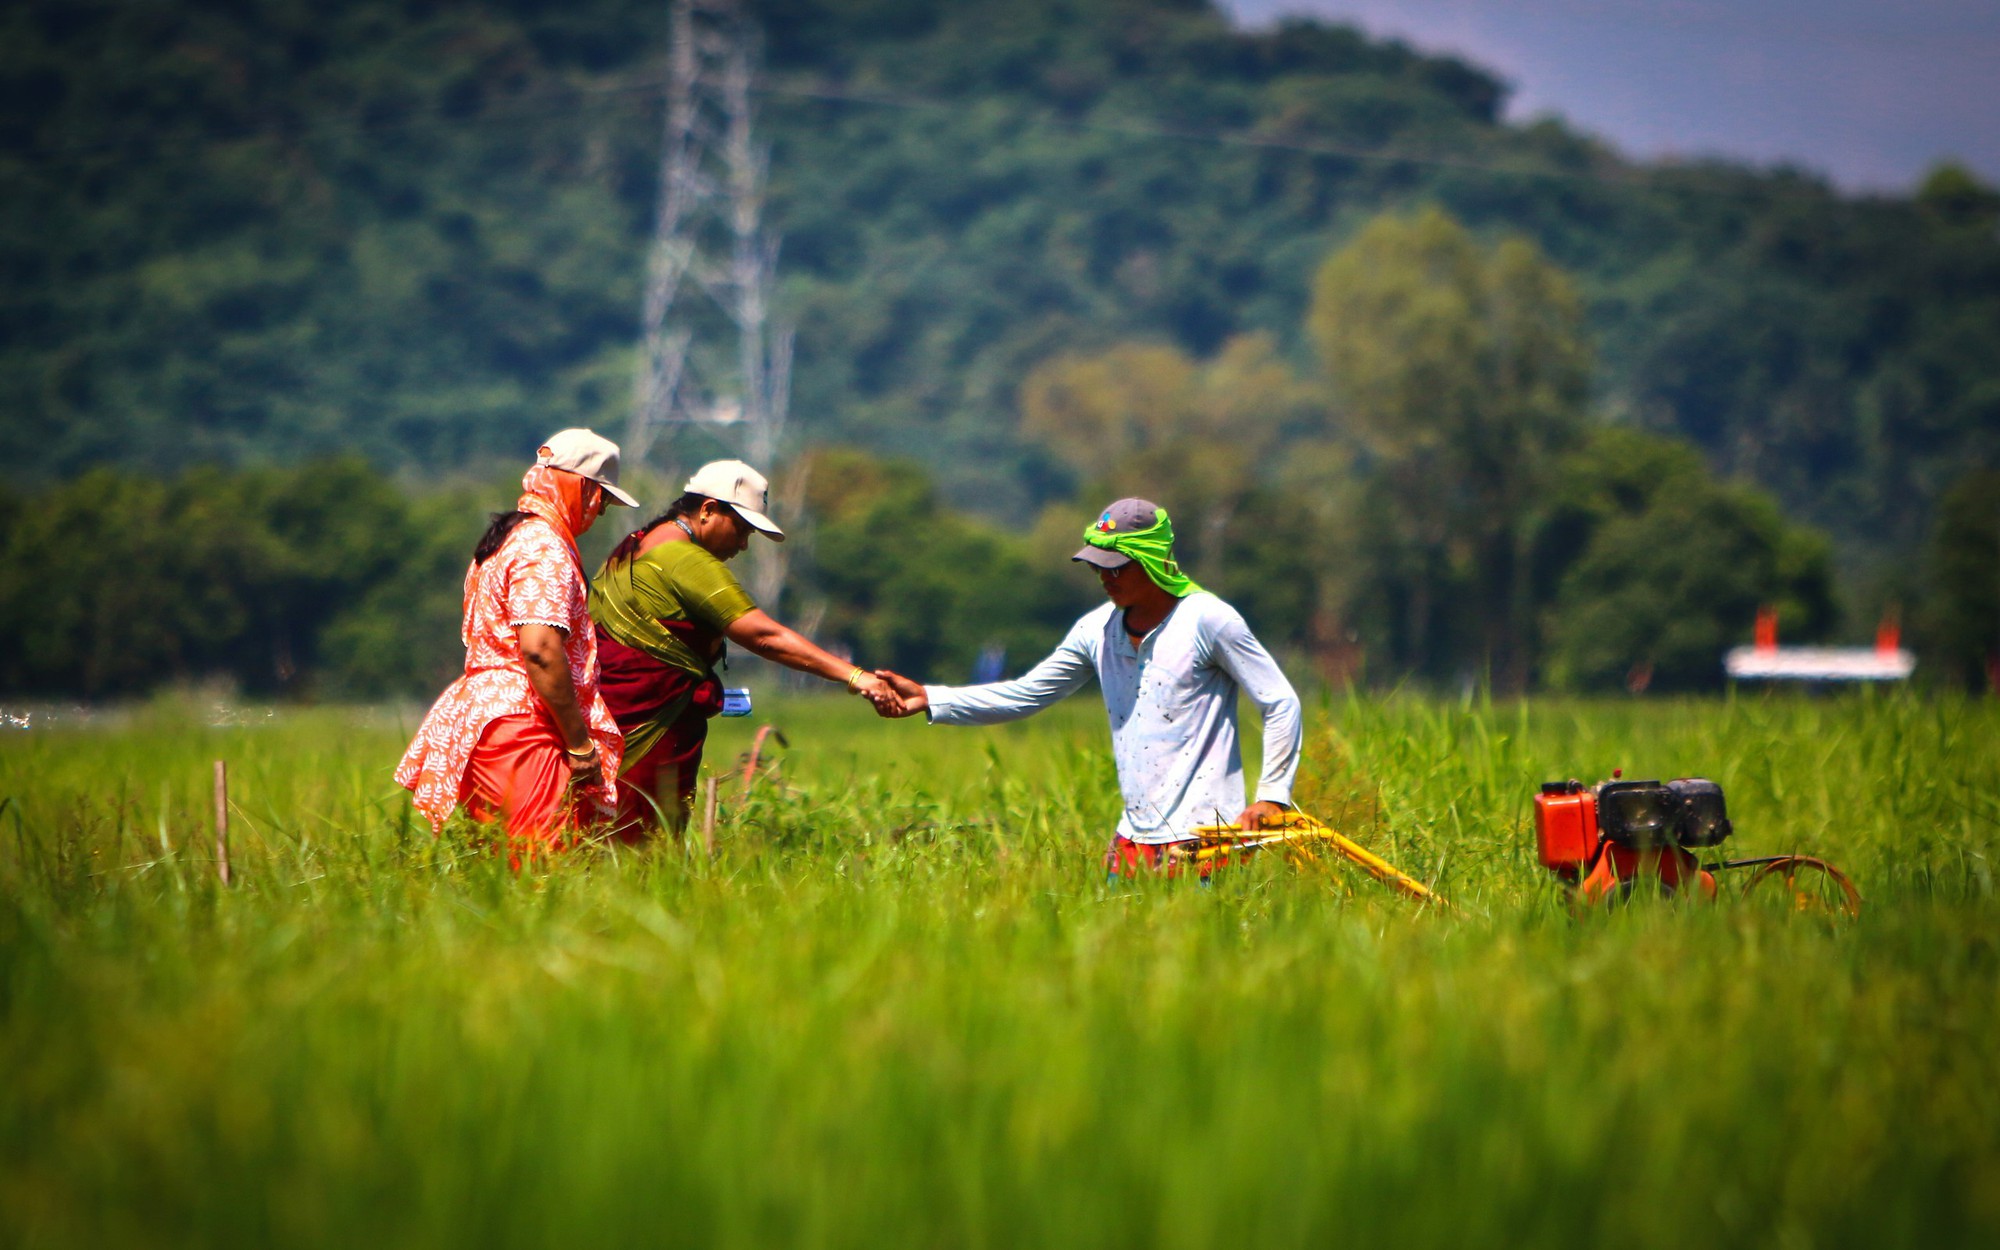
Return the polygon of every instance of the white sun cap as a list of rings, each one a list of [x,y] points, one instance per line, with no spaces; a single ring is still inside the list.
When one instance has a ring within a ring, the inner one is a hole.
[[[617,486],[620,463],[620,449],[616,444],[588,429],[570,428],[558,432],[544,441],[539,450],[536,463],[576,474],[600,485],[612,501],[624,506],[638,507],[638,500]]]
[[[741,460],[721,460],[703,465],[686,483],[684,491],[726,502],[748,523],[775,541],[783,541],[784,533],[767,515],[768,480],[761,474]]]

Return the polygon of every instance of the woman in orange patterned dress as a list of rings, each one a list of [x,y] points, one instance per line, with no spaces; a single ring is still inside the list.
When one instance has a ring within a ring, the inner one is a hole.
[[[620,760],[622,737],[600,693],[595,635],[587,608],[587,587],[576,542],[608,504],[637,505],[617,484],[618,448],[589,430],[570,429],[548,439],[525,476],[516,511],[499,515],[479,543],[466,576],[462,636],[466,649],[465,674],[444,692],[427,714],[395,775],[437,832],[461,804],[477,821],[502,821],[517,866],[523,852],[553,849],[574,829],[609,815]]]

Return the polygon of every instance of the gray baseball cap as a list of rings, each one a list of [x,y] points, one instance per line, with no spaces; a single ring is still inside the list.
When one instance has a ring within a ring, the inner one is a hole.
[[[1129,496],[1112,503],[1090,528],[1098,533],[1119,534],[1151,528],[1157,523],[1160,507],[1151,501]],[[1115,570],[1133,562],[1131,557],[1119,552],[1087,544],[1072,556],[1072,561],[1085,563],[1101,569]]]
[[[775,541],[784,542],[784,532],[768,516],[768,479],[742,460],[713,461],[704,465],[693,474],[684,487],[685,492],[712,498],[727,504],[746,522]]]
[[[560,431],[546,439],[538,452],[537,463],[581,476],[600,485],[611,503],[629,507],[638,507],[638,500],[617,485],[621,454],[617,445],[588,429],[571,428]]]

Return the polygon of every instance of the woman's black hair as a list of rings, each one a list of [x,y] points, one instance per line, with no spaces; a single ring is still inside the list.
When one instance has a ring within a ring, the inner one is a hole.
[[[691,517],[697,514],[704,503],[709,501],[710,496],[689,492],[675,499],[663,513],[637,528],[615,547],[607,558],[607,564],[631,558],[636,554],[643,539],[657,527],[679,518]]]
[[[517,510],[494,514],[491,523],[475,547],[473,558],[475,565],[481,565],[499,549],[513,529],[531,514]]]

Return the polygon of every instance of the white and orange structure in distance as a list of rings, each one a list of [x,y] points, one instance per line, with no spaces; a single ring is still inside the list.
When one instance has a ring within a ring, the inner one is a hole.
[[[1884,681],[1907,681],[1916,666],[1914,654],[1900,646],[1900,626],[1893,614],[1879,624],[1874,647],[1780,647],[1777,640],[1777,615],[1775,609],[1767,606],[1758,611],[1754,644],[1730,649],[1725,656],[1725,670],[1730,678],[1738,680],[1783,680],[1817,682]]]

